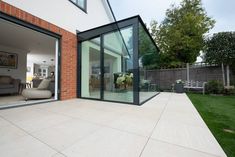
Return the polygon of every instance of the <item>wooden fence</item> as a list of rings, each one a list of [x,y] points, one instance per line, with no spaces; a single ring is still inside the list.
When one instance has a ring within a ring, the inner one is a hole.
[[[163,90],[167,90],[171,89],[172,84],[175,83],[176,80],[180,79],[184,81],[188,80],[187,79],[187,69],[185,68],[176,68],[174,69],[167,69],[147,70],[143,70],[142,69],[141,74],[144,74],[144,79],[149,80],[151,80],[151,83],[156,84],[159,88]],[[190,66],[189,71],[189,76],[190,80],[203,82],[207,82],[211,80],[217,80],[222,82],[222,71],[220,66]],[[234,75],[231,70],[230,75],[231,82],[234,82],[235,80],[235,75]]]

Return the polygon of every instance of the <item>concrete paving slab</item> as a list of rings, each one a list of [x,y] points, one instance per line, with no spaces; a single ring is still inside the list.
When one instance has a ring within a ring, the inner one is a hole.
[[[81,120],[77,119],[73,119],[49,128],[41,130],[38,132],[33,133],[33,136],[39,139],[45,143],[49,145],[59,151],[61,151],[70,146],[79,140],[87,136],[100,129],[101,127],[97,125]]]
[[[0,127],[1,127],[11,124],[9,122],[0,117]]]
[[[0,146],[0,150],[1,154],[2,157],[50,157],[57,152],[46,145],[34,138],[30,136],[22,136],[24,137],[18,138]]]
[[[137,106],[124,104],[80,99],[75,99],[64,101],[60,101],[30,106],[3,110],[0,110],[0,148],[1,156],[8,157],[34,156],[71,157],[75,156],[84,157],[126,157],[157,157],[182,157],[187,156],[194,157],[224,157],[226,156],[222,149],[206,125],[189,99],[186,94],[165,93],[161,93],[141,106]]]
[[[1,126],[0,129],[0,148],[1,146],[2,145],[8,143],[17,139],[23,136],[25,136],[28,134],[22,130],[11,124],[9,124],[7,125]]]
[[[151,138],[155,139],[169,143],[204,152],[214,155],[223,157],[226,156],[224,152],[210,131],[191,102],[189,100],[186,94],[173,94],[166,106],[165,110],[164,110],[161,118],[152,134]],[[187,108],[182,111],[178,108]]]
[[[85,138],[62,152],[64,154],[69,157],[78,157],[76,156],[85,157],[138,157],[142,150],[147,140],[147,138],[128,133],[113,129],[109,128],[104,128],[86,138]]]
[[[154,140],[150,140],[143,153],[141,156],[142,157],[177,157],[216,157],[216,156],[201,152],[193,150],[194,149],[189,149],[182,147],[174,145],[167,143],[162,142]]]

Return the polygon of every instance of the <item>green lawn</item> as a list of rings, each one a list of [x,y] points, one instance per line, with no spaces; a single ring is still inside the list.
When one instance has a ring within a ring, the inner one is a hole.
[[[187,94],[196,108],[210,129],[213,134],[224,150],[228,157],[235,157],[235,96],[213,96],[209,95],[193,94],[189,93],[191,94]]]

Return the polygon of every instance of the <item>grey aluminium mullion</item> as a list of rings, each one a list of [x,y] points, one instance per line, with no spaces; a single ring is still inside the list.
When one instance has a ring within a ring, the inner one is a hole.
[[[78,60],[77,67],[77,72],[78,70],[77,75],[77,79],[78,77],[77,82],[77,97],[81,97],[82,96],[81,92],[82,88],[81,90],[82,86],[81,85],[81,78],[82,68],[81,70],[82,66],[82,62],[81,64],[82,60],[81,58],[82,56],[82,42],[78,42],[77,53],[78,54],[77,57],[77,62]]]
[[[136,21],[133,25],[133,77],[134,75],[133,80],[133,91],[134,103],[135,105],[139,105],[140,104],[139,101],[139,23],[137,19]]]
[[[139,16],[135,16],[130,18],[113,23],[105,25],[82,32],[77,32],[77,35],[80,42],[90,40],[96,37],[100,37],[100,65],[100,99],[98,100],[104,100],[104,50],[104,35],[111,32],[121,30],[119,29],[124,28],[132,25],[133,27],[133,76],[134,74],[133,83],[133,104],[137,105],[141,105],[139,95],[140,90],[139,85],[140,80],[139,71],[139,26],[142,25],[146,32],[147,28],[145,27],[143,22]],[[115,101],[110,101],[113,102],[118,102],[125,103],[127,102]],[[148,32],[147,32],[150,38],[153,40]],[[78,94],[80,91],[80,95],[83,92],[79,90]],[[153,41],[153,44],[157,47],[155,43]],[[79,77],[81,80],[81,73]],[[107,100],[105,100],[105,101],[109,101]],[[80,58],[81,60],[81,55]]]
[[[104,35],[101,35],[100,38],[100,99],[103,100],[104,100]]]
[[[58,100],[62,99],[61,98],[61,91],[62,81],[60,81],[62,76],[61,75],[61,49],[62,51],[61,44],[61,40],[59,37],[58,42],[59,46],[58,47],[58,57],[57,55],[58,63],[58,79],[57,77],[58,81],[57,79],[58,83],[58,86],[57,93],[58,91],[57,96]]]

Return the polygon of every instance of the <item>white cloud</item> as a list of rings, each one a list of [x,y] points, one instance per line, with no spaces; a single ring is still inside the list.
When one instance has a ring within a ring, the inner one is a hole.
[[[216,23],[214,29],[209,32],[212,33],[219,32],[222,31],[235,31],[235,22],[234,18],[235,12],[234,5],[235,7],[235,1],[233,0],[203,0],[203,4],[209,16],[213,17],[216,21]]]

